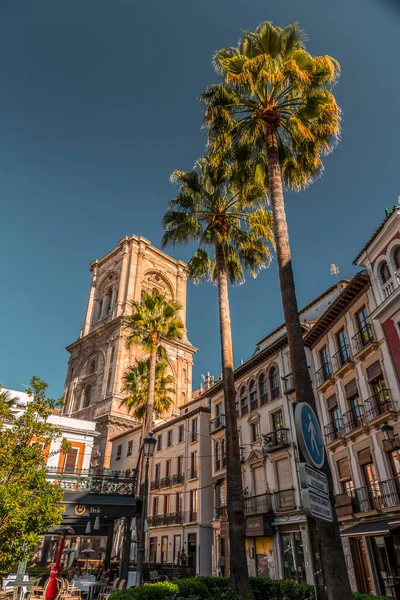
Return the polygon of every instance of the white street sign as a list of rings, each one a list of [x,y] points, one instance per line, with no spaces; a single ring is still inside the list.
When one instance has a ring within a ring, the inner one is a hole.
[[[327,478],[325,474],[311,467],[305,463],[299,463],[299,469],[300,479],[302,488],[311,488],[321,495],[329,497],[329,491],[328,482]]]
[[[307,489],[301,491],[303,503],[305,513],[310,516],[324,520],[330,522],[333,520],[332,507],[330,500],[327,497],[321,496],[311,490]]]

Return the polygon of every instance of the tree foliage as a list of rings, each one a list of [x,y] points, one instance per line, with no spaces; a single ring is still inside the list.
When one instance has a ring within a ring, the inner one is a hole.
[[[141,361],[136,361],[136,365],[129,367],[123,377],[124,384],[123,391],[128,394],[121,403],[126,405],[133,416],[141,422],[145,416],[148,398],[150,371],[150,360],[143,360]],[[157,413],[162,414],[168,410],[174,403],[173,396],[175,393],[174,382],[174,378],[171,374],[167,374],[167,363],[163,361],[156,362],[155,379],[154,401],[153,408]]]
[[[47,480],[47,473],[44,460],[52,441],[61,437],[61,431],[47,420],[56,403],[46,396],[47,384],[37,377],[32,377],[27,393],[31,397],[25,409],[20,415],[13,407],[14,400],[6,390],[0,388],[0,571],[6,571],[15,566],[18,561],[29,558],[41,535],[52,527],[58,526],[61,522],[63,507],[59,504],[62,499],[62,489]],[[68,450],[65,444],[63,450]]]

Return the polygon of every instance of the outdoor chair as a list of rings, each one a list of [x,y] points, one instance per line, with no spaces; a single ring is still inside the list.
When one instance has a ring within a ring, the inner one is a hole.
[[[150,583],[155,583],[159,581],[159,576],[158,571],[154,570],[149,572],[149,579]]]
[[[123,590],[125,589],[126,581],[126,580],[121,579],[119,582],[118,586],[118,590],[122,591]]]

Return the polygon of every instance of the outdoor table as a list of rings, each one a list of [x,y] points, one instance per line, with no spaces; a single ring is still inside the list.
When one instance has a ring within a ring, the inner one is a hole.
[[[83,594],[87,594],[87,600],[93,600],[96,588],[100,588],[107,584],[105,581],[97,581],[94,579],[90,580],[85,578],[84,579],[80,578],[75,578],[71,581],[71,585],[76,588],[80,590]]]

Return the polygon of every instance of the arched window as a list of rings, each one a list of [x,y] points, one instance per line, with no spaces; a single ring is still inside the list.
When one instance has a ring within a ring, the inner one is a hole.
[[[100,320],[102,316],[103,304],[103,300],[102,300],[98,303],[97,320]]]
[[[104,316],[108,316],[110,314],[112,307],[112,288],[109,288],[106,292],[103,302],[104,304]]]
[[[268,403],[268,384],[266,374],[262,373],[259,378],[258,383],[259,383],[259,387],[260,405],[264,405]]]
[[[279,386],[278,373],[278,369],[274,366],[270,368],[269,376],[270,386],[271,398],[272,400],[278,397],[279,397]]]
[[[250,407],[250,411],[256,410],[258,407],[258,403],[257,392],[256,383],[253,379],[250,383],[249,387]]]
[[[396,247],[394,250],[393,256],[393,260],[395,267],[396,271],[400,269],[400,246],[396,246]]]
[[[236,389],[235,396],[235,400],[236,412],[236,416],[239,417],[239,401],[238,392]]]
[[[187,381],[187,372],[185,368],[182,371],[182,377],[183,383],[186,383]]]
[[[95,360],[92,360],[89,366],[89,373],[94,373],[95,371],[95,367],[96,365]]]
[[[391,275],[389,267],[386,261],[382,262],[379,268],[379,273],[382,283],[385,283],[390,279]]]
[[[91,395],[91,386],[89,385],[87,385],[84,391],[83,405],[82,408],[85,408],[89,406],[90,405]]]
[[[218,471],[221,467],[220,448],[220,443],[217,441],[215,444],[215,470]]]
[[[182,404],[185,404],[186,400],[186,396],[185,392],[182,392]]]
[[[240,404],[241,414],[242,416],[248,413],[248,399],[246,386],[245,385],[241,387],[240,394]]]

